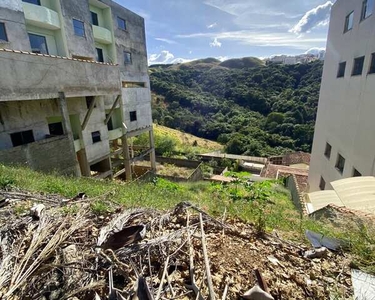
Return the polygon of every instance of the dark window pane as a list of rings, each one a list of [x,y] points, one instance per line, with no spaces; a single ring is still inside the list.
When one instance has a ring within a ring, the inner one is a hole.
[[[123,19],[119,17],[117,17],[118,27],[123,30],[126,30],[126,21]]]
[[[29,33],[29,38],[32,51],[34,53],[49,54],[47,45],[46,38],[43,36]]]
[[[91,19],[92,25],[94,25],[99,26],[98,17],[97,13],[91,11],[90,14],[91,12]]]
[[[59,123],[55,123],[49,124],[49,127],[50,135],[55,136],[65,135],[64,134],[64,132],[62,122],[57,122]]]
[[[137,112],[135,111],[131,111],[130,114],[130,121],[132,122],[137,120]]]
[[[329,160],[331,156],[331,152],[332,148],[330,144],[328,143],[326,143],[326,146],[324,154]]]
[[[339,64],[338,72],[337,76],[338,78],[343,77],[345,76],[346,62],[343,62]]]
[[[338,156],[336,164],[336,169],[342,174],[344,170],[345,164],[345,160],[339,153]]]
[[[21,0],[24,2],[31,3],[31,4],[40,5],[40,0]]]
[[[319,187],[321,190],[325,190],[326,184],[326,183],[323,177],[321,177]]]
[[[358,170],[354,168],[353,173],[353,177],[361,177],[362,175]]]
[[[4,41],[8,41],[7,35],[6,32],[5,25],[4,23],[0,23],[0,40]]]
[[[369,72],[371,74],[375,73],[375,53],[373,53],[371,58],[371,62]]]
[[[73,19],[73,24],[75,35],[83,37],[85,37],[85,33],[84,24],[83,22],[75,19]]]
[[[23,145],[34,142],[35,141],[34,138],[32,129],[27,131],[25,131],[14,133],[11,134],[11,138],[13,146],[16,147],[22,145]]]
[[[100,62],[104,62],[103,50],[99,48],[96,48],[97,56],[97,61]]]
[[[132,62],[132,57],[130,52],[124,52],[124,64],[131,64]]]
[[[353,27],[354,15],[354,11],[352,12],[346,17],[345,24],[344,32],[346,32],[352,29]]]
[[[101,138],[100,131],[95,131],[97,132],[92,132],[92,138],[93,144],[97,143],[101,141]]]
[[[363,70],[364,63],[365,57],[363,57],[365,56],[354,59],[354,63],[352,72],[352,76],[361,75]]]

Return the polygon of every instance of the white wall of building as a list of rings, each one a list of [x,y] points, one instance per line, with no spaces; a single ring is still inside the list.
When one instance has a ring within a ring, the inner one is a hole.
[[[354,168],[358,170],[362,175],[375,175],[375,74],[368,74],[372,53],[375,53],[375,37],[374,33],[375,23],[375,14],[360,22],[362,4],[363,0],[338,0],[333,7],[330,25],[326,55],[315,132],[309,178],[310,191],[318,191],[321,176],[327,182],[326,189],[331,189],[329,182],[348,177],[352,177]],[[361,76],[351,76],[354,58],[365,56],[364,68]],[[354,10],[354,28],[344,34],[345,17]],[[342,175],[335,167],[339,152],[346,160],[344,171]],[[345,78],[337,78],[339,62],[346,62]],[[327,141],[332,145],[331,159],[327,159],[324,154]]]

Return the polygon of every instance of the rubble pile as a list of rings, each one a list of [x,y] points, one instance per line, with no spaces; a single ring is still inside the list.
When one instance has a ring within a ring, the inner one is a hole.
[[[214,218],[190,203],[182,203],[172,210],[165,212],[149,209],[121,209],[105,217],[95,216],[90,209],[90,200],[80,196],[71,200],[17,192],[0,192],[0,299],[41,299],[45,300],[66,299],[222,299],[253,299],[328,299],[333,296],[349,299],[353,294],[349,264],[351,260],[342,253],[318,250],[315,259],[303,255],[312,248],[282,240],[275,234],[258,234],[252,225],[235,220],[222,221]],[[14,214],[14,206],[21,201],[32,209]]]

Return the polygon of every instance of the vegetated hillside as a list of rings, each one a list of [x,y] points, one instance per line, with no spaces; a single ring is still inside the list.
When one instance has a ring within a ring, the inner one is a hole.
[[[197,137],[193,135],[163,126],[162,125],[154,124],[154,132],[157,140],[157,136],[165,136],[173,138],[176,142],[176,147],[178,152],[182,152],[186,153],[188,152],[201,153],[205,153],[215,151],[222,150],[223,146],[216,142],[209,140]]]
[[[225,145],[227,152],[240,154],[259,155],[264,156],[278,154],[290,150],[311,151],[323,63],[318,61],[309,64],[289,65],[273,65],[267,66],[259,65],[255,59],[246,58],[241,60],[231,60],[220,64],[213,59],[201,60],[184,64],[169,66],[154,66],[150,68],[152,90],[156,95],[153,102],[153,117],[157,123],[193,134],[197,136],[217,141]],[[254,64],[258,66],[248,68]]]

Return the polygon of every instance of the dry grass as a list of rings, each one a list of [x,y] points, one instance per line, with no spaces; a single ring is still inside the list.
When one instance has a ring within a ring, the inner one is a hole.
[[[185,151],[186,151],[186,148],[194,147],[199,153],[216,151],[223,150],[223,146],[216,142],[205,139],[200,138],[190,134],[181,132],[180,131],[163,126],[154,124],[154,130],[156,134],[166,135],[171,137],[175,139],[178,143],[177,147]]]

